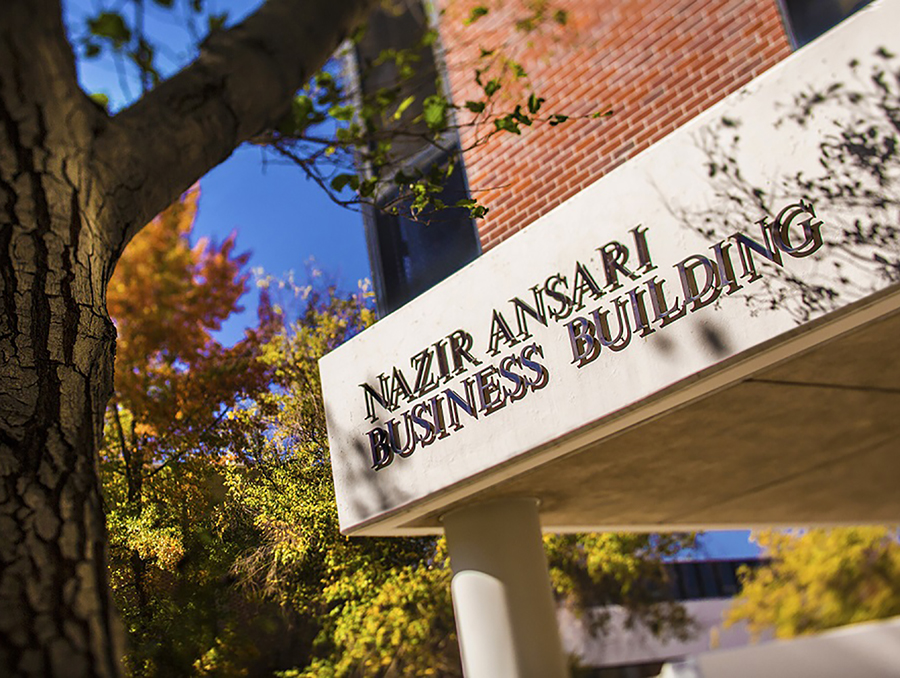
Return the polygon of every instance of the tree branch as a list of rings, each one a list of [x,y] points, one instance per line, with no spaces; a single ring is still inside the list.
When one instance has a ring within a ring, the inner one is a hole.
[[[271,0],[237,27],[213,36],[202,47],[199,59],[114,117],[108,131],[97,141],[97,157],[107,169],[110,189],[124,190],[127,194],[114,196],[116,215],[108,224],[110,238],[123,246],[138,230],[208,171],[228,157],[239,144],[271,126],[287,111],[292,95],[323,65],[345,37],[363,20],[374,0]]]
[[[68,145],[73,157],[85,149],[90,136],[105,125],[108,118],[104,111],[85,95],[78,85],[74,55],[67,41],[59,0],[6,0],[0,3],[0,98],[9,109],[9,116],[31,134],[35,133],[34,126],[45,128],[40,134],[48,136],[42,143]],[[36,122],[37,115],[44,116],[40,122]]]

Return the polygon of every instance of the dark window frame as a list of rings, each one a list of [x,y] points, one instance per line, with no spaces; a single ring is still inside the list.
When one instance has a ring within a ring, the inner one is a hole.
[[[428,289],[480,256],[482,251],[477,225],[472,218],[457,219],[461,225],[462,235],[468,242],[461,247],[454,266],[442,266],[436,261],[441,275],[432,279],[397,280],[397,272],[402,266],[402,254],[386,251],[392,244],[396,247],[399,243],[392,243],[393,238],[402,238],[403,222],[412,220],[389,214],[379,206],[395,198],[396,192],[378,197],[376,205],[365,204],[362,211],[368,252],[373,276],[373,285],[376,297],[376,304],[379,317],[383,317],[404,305]],[[459,197],[466,197],[470,195],[467,175],[461,161],[458,145],[448,153],[455,156],[456,167],[452,178],[461,182]],[[417,167],[427,167],[442,160],[443,152],[435,147],[418,159]],[[440,228],[441,211],[432,217],[434,223],[420,223],[416,228]],[[396,230],[398,233],[384,233],[388,230]],[[463,208],[451,208],[447,213]]]
[[[469,217],[464,236],[472,247],[458,261],[452,271],[425,285],[415,284],[416,291],[406,294],[392,288],[393,271],[398,270],[402,262],[390,259],[397,254],[386,251],[391,244],[382,235],[383,230],[392,228],[385,224],[393,218],[382,208],[396,197],[396,190],[377,195],[373,204],[364,203],[361,208],[378,315],[383,317],[404,305],[454,271],[460,269],[482,254],[482,249],[477,224]],[[460,197],[470,197],[468,178],[457,132],[452,128],[433,144],[423,143],[421,150],[415,153],[403,166],[409,170],[426,170],[446,154],[452,154],[456,166],[451,181],[456,181],[461,177],[462,184]],[[435,78],[442,95],[449,100],[448,77],[445,63],[443,46],[438,38],[431,46]],[[348,49],[345,65],[354,91],[359,95],[363,90],[363,84],[360,80],[361,61],[356,49]],[[417,3],[427,27],[434,27],[436,18],[435,8],[429,0],[407,0]],[[456,116],[451,110],[451,127]],[[370,174],[369,168],[363,167],[363,172]],[[393,228],[400,229],[399,222]],[[408,110],[407,117],[413,112]]]
[[[842,0],[776,0],[781,16],[783,25],[793,51],[808,44],[870,3],[873,0],[859,0],[850,8],[840,7]],[[819,11],[830,11],[832,16],[823,20],[818,24],[810,25],[811,17],[806,12],[813,3]]]

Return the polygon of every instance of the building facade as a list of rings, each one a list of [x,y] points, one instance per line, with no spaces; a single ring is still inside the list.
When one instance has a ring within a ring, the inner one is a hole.
[[[410,47],[431,27],[440,34],[432,52],[423,51],[416,78],[408,87],[420,104],[430,94],[442,90],[459,109],[456,121],[460,128],[440,144],[461,155],[461,166],[448,183],[448,197],[455,199],[471,194],[490,211],[474,224],[462,210],[447,210],[427,233],[416,220],[394,217],[373,209],[366,213],[370,257],[382,314],[390,312],[531,223],[753,79],[866,3],[844,0],[564,0],[557,2],[498,2],[467,0],[424,5],[418,0],[404,0],[378,13],[357,52],[357,64],[372,63],[384,49]],[[545,100],[542,112],[570,117],[561,125],[537,124],[520,135],[500,134],[483,141],[492,124],[465,110],[465,101],[481,101],[485,95],[475,73],[482,70],[481,82],[497,76],[503,87],[492,97],[498,111],[534,92]],[[421,148],[408,153],[411,165],[422,168],[446,158],[436,146],[421,141]],[[378,73],[363,79],[363,90],[385,84],[394,73],[382,64]],[[527,74],[517,79],[509,70],[514,62]],[[415,103],[401,122],[416,116]]]
[[[738,570],[742,567],[755,568],[767,562],[759,559],[706,559],[670,563],[667,569],[671,587],[670,596],[682,604],[695,625],[689,638],[682,640],[658,637],[645,627],[629,624],[627,611],[617,605],[603,610],[607,620],[601,633],[592,629],[590,621],[565,609],[560,610],[558,617],[563,646],[576,667],[574,674],[578,678],[647,678],[657,676],[665,663],[682,661],[688,657],[712,650],[745,647],[752,641],[745,624],[741,623],[725,628],[723,622],[726,612],[740,589]]]

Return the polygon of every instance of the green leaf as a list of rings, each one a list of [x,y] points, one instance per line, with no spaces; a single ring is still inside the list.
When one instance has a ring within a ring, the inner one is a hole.
[[[374,194],[377,183],[377,179],[365,179],[359,186],[358,191],[361,197],[370,197]]]
[[[312,124],[324,121],[324,116],[319,112],[315,111],[312,99],[307,95],[302,94],[296,96],[292,101],[291,110],[290,114],[284,118],[276,129],[281,133],[288,136],[298,136],[308,127]]]
[[[326,88],[334,86],[334,76],[327,71],[320,71],[316,76],[316,82],[319,87],[324,87]]]
[[[210,34],[224,29],[225,24],[228,18],[228,12],[223,12],[219,14],[210,14],[208,18],[208,30]]]
[[[531,114],[534,115],[538,113],[541,106],[545,101],[545,98],[537,97],[535,93],[531,93],[528,100],[528,109]]]
[[[354,109],[351,105],[344,105],[340,106],[334,106],[329,109],[328,114],[337,121],[348,122],[353,119]]]
[[[535,30],[538,17],[532,16],[516,21],[514,25],[517,31],[525,33],[530,33]]]
[[[398,170],[395,174],[393,179],[394,183],[398,186],[402,186],[409,183],[415,178],[402,170]]]
[[[523,113],[520,105],[517,105],[514,110],[510,115],[516,121],[525,125],[530,126],[532,123],[532,119]]]
[[[331,188],[336,192],[341,192],[345,187],[349,186],[354,189],[358,187],[359,183],[357,175],[344,173],[336,176],[330,181]]]
[[[98,56],[101,52],[101,47],[97,43],[90,41],[85,41],[84,46],[85,50],[84,54],[86,58],[94,58]]]
[[[492,79],[484,86],[484,90],[487,96],[490,97],[498,91],[502,87],[498,79]]]
[[[477,6],[472,9],[468,18],[464,21],[464,25],[470,25],[482,17],[488,14],[489,11],[487,7],[481,6]]]
[[[420,44],[425,47],[433,45],[436,41],[438,36],[437,31],[433,29],[429,29],[431,30],[426,31],[420,41]]]
[[[109,109],[110,100],[108,95],[104,93],[100,92],[97,92],[89,94],[89,98],[96,103],[100,105],[107,110]]]
[[[609,109],[605,111],[598,111],[591,115],[591,118],[597,119],[595,118],[607,117],[613,115],[613,109]]]
[[[471,207],[477,204],[476,200],[472,198],[464,198],[456,201],[455,206],[458,207]]]
[[[508,115],[494,121],[495,126],[498,131],[507,131],[514,134],[521,134],[521,130],[517,121],[514,119],[513,115]]]
[[[417,215],[423,211],[428,205],[429,201],[426,195],[422,194],[417,196],[410,206],[410,211],[413,216]]]
[[[481,102],[471,101],[467,101],[464,106],[470,111],[474,113],[482,113],[485,109],[485,103]]]
[[[415,100],[415,95],[411,95],[402,101],[393,115],[393,120],[399,120],[403,114]]]
[[[550,118],[549,123],[551,126],[555,126],[565,122],[568,120],[568,116],[559,114],[553,114]]]
[[[446,128],[447,118],[446,114],[448,103],[444,98],[439,95],[431,95],[424,100],[423,105],[423,117],[426,124],[432,131],[440,131]]]
[[[111,41],[116,49],[121,49],[121,47],[131,39],[131,32],[121,14],[114,12],[102,12],[96,17],[88,20],[88,26],[91,33],[98,37],[107,39]]]
[[[566,25],[568,18],[568,11],[561,9],[557,9],[553,15],[553,19],[557,24],[562,25]]]
[[[292,111],[295,117],[300,121],[305,121],[313,111],[314,106],[311,98],[307,95],[297,95],[292,102]]]

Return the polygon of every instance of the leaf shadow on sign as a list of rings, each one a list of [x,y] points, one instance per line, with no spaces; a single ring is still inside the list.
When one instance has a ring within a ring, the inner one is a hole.
[[[701,325],[700,331],[703,340],[710,348],[715,356],[719,357],[723,357],[727,355],[731,352],[725,333],[712,323],[705,323]]]
[[[743,120],[725,115],[702,128],[695,140],[705,159],[704,171],[714,198],[702,207],[668,207],[681,224],[715,244],[738,232],[746,232],[763,218],[774,224],[783,205],[804,201],[825,224],[820,231],[823,241],[814,277],[793,275],[789,267],[768,266],[763,276],[752,288],[735,293],[755,312],[778,309],[787,310],[798,325],[900,281],[900,57],[879,46],[865,60],[853,59],[847,64],[846,77],[796,92],[777,105],[781,111],[772,131],[817,136],[813,171],[793,170],[770,181],[752,180],[739,159],[780,152],[777,147],[757,148],[742,139]],[[764,286],[766,294],[758,294],[756,284]],[[707,339],[715,344],[717,337],[709,334]]]
[[[699,338],[709,352],[716,358],[724,358],[731,354],[732,350],[725,327],[709,319],[705,319],[697,323]],[[668,357],[674,357],[678,349],[677,343],[664,333],[655,333],[651,340],[654,348]]]
[[[411,499],[411,495],[400,486],[393,477],[383,472],[376,472],[372,467],[372,460],[363,434],[345,433],[345,427],[330,413],[326,413],[327,430],[331,432],[332,440],[349,440],[340,450],[332,451],[333,467],[342,469],[340,483],[344,486],[338,497],[350,497],[349,504],[352,523],[355,524],[389,509],[403,504]],[[347,516],[342,516],[342,529],[346,529]],[[336,463],[339,456],[346,457],[343,461]],[[335,477],[336,485],[338,481],[336,473]]]

